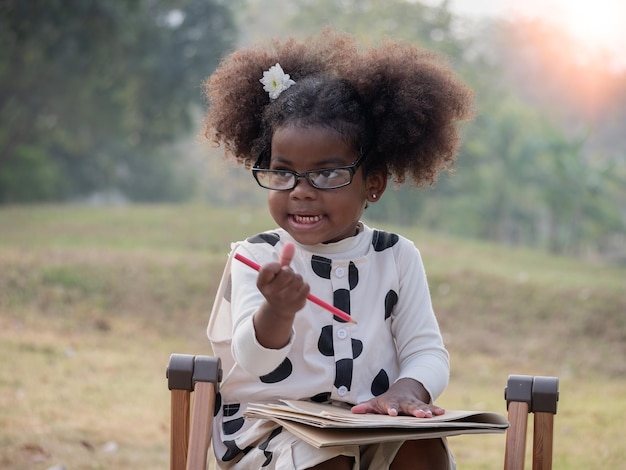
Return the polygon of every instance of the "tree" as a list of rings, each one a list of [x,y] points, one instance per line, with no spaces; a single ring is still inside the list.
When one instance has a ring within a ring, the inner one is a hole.
[[[156,157],[158,149],[194,128],[193,109],[203,104],[200,85],[234,41],[235,29],[230,10],[220,0],[68,0],[0,0],[0,119],[3,124],[0,133],[0,203],[45,200],[65,200],[100,190],[117,189],[136,200],[179,198],[184,182],[175,182],[175,157]]]

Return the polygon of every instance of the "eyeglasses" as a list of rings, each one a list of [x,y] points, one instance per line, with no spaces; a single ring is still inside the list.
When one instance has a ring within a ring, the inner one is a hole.
[[[351,184],[353,177],[366,155],[366,153],[362,153],[358,159],[350,165],[346,166],[307,171],[302,173],[298,173],[290,170],[276,170],[260,168],[259,167],[262,156],[257,161],[252,169],[253,176],[261,187],[272,190],[278,190],[280,191],[291,190],[296,187],[299,178],[305,178],[312,187],[319,189],[334,189],[343,187]]]

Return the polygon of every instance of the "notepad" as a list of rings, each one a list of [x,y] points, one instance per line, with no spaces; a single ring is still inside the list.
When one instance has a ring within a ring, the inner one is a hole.
[[[496,412],[457,410],[446,410],[444,415],[427,418],[418,418],[410,416],[393,416],[374,414],[353,414],[347,406],[329,404],[321,404],[307,401],[289,400],[282,400],[271,403],[249,403],[245,413],[245,417],[270,419],[317,448],[339,445],[361,445],[379,442],[444,437],[465,434],[481,434],[504,433],[510,424],[506,418]]]

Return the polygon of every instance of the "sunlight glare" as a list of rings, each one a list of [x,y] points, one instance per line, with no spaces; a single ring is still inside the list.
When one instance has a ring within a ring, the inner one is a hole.
[[[528,0],[524,3],[519,3],[511,9],[518,14],[528,17],[535,17],[550,22],[571,36],[573,43],[568,45],[570,52],[575,53],[581,62],[586,62],[590,60],[609,60],[611,69],[620,70],[626,68],[626,8],[626,0]]]
[[[570,0],[566,2],[562,2],[561,7],[566,28],[579,39],[585,42],[588,47],[595,47],[612,48],[618,42],[621,31],[622,21],[626,20],[626,4],[621,0]]]
[[[626,0],[457,0],[418,0],[430,6],[437,6],[448,2],[453,12],[473,18],[489,16],[510,19],[539,19],[555,26],[567,33],[576,44],[570,44],[572,50],[578,49],[577,53],[581,58],[590,57],[605,57],[607,53],[615,70],[626,70]]]

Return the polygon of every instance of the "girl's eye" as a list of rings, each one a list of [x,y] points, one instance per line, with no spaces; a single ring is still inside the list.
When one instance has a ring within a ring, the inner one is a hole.
[[[278,179],[282,179],[286,180],[291,178],[293,175],[289,171],[283,170],[274,170],[274,174]]]
[[[326,170],[320,171],[315,174],[315,176],[317,176],[328,179],[335,178],[337,177],[339,172],[337,170],[333,169],[330,169]]]

